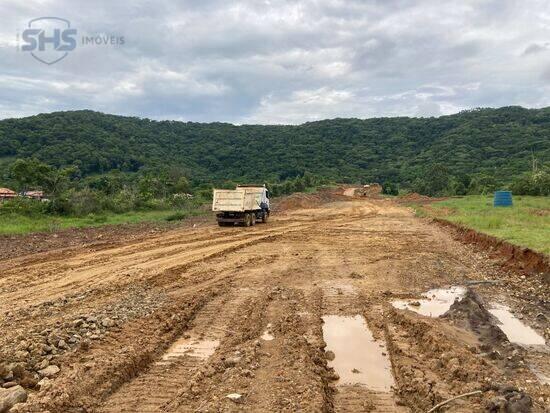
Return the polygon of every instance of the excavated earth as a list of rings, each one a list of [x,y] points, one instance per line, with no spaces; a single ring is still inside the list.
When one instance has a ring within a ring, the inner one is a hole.
[[[356,412],[426,412],[439,403],[466,393],[475,393],[447,403],[437,411],[460,412],[547,412],[550,404],[549,289],[544,273],[522,272],[476,246],[462,243],[449,229],[414,216],[411,210],[390,200],[358,198],[340,193],[284,202],[268,223],[252,227],[218,228],[213,221],[199,225],[109,236],[108,241],[53,243],[49,249],[13,248],[13,254],[0,262],[0,385],[1,395],[22,386],[28,394],[26,402],[16,404],[9,412]],[[542,339],[542,343],[520,344],[508,337],[490,311],[494,304],[506,305],[521,324]],[[442,316],[434,317],[417,312],[427,290],[462,285],[465,297],[445,307]],[[404,309],[392,305],[397,299],[411,303]]]

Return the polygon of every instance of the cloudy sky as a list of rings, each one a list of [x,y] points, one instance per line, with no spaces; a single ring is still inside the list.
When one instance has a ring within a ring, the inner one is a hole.
[[[529,107],[550,106],[550,5],[547,0],[462,0],[456,3],[433,0],[121,0],[79,1],[75,0],[1,0],[0,5],[0,118],[16,117],[61,110],[90,109],[110,113],[162,119],[243,123],[297,123],[333,117],[432,116],[455,113],[467,108],[518,105]],[[77,47],[58,63],[48,66],[34,59],[30,53],[21,50],[21,34],[32,18],[53,16],[66,18],[77,31]],[[94,35],[124,36],[124,45],[82,45],[81,37]]]

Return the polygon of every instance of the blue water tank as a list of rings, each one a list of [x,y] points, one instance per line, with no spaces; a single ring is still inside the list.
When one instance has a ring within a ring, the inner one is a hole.
[[[513,205],[512,196],[512,192],[510,191],[496,191],[494,195],[494,207],[508,207]]]

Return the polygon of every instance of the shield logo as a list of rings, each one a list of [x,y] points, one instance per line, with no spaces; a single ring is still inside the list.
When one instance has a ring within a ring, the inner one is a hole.
[[[76,29],[72,28],[69,20],[57,17],[41,17],[29,21],[28,27],[23,33],[23,38],[26,43],[21,50],[26,51],[30,51],[31,55],[37,60],[48,65],[51,65],[58,62],[66,57],[70,51],[76,47]]]

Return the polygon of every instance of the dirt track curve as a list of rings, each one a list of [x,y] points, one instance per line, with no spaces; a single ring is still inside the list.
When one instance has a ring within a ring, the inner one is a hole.
[[[504,272],[497,261],[456,240],[442,228],[413,216],[411,211],[388,200],[343,199],[313,208],[290,209],[276,213],[268,224],[247,228],[219,228],[212,223],[194,228],[172,230],[139,239],[99,246],[91,244],[12,258],[0,263],[0,384],[16,382],[29,389],[29,400],[11,409],[18,412],[207,412],[230,411],[271,412],[422,412],[451,397],[476,390],[484,391],[448,404],[445,411],[466,412],[526,406],[536,412],[544,412],[550,401],[549,385],[544,383],[550,375],[547,346],[519,346],[508,341],[484,308],[490,300],[508,304],[535,331],[548,340],[547,284],[534,291],[522,287],[508,288],[522,275]],[[354,354],[331,354],[322,329],[328,327],[326,316],[364,317],[368,333],[386,367],[361,364],[362,347]],[[431,288],[464,285],[471,280],[498,280],[471,286],[468,300],[443,317],[426,317],[409,310],[395,309],[390,302],[399,299],[415,299]],[[346,357],[358,363],[351,373],[360,378],[366,372],[390,379],[392,385],[380,386],[381,379],[366,385],[346,384],[343,376],[332,368],[336,362]],[[539,286],[536,274],[528,286]]]

